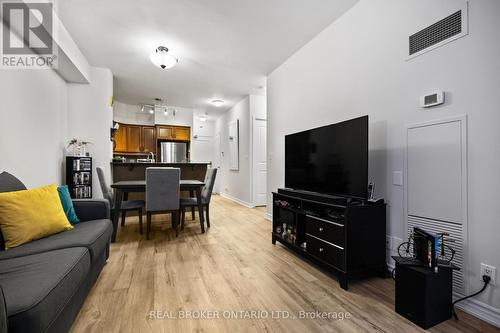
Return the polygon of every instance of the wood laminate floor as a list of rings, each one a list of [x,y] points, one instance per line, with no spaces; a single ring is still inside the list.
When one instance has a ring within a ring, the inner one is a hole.
[[[129,218],[125,227],[119,229],[117,242],[112,244],[110,258],[85,303],[71,332],[310,332],[425,332],[394,312],[394,282],[390,279],[375,278],[351,283],[347,292],[341,289],[336,279],[327,275],[279,245],[271,245],[271,223],[265,219],[265,209],[249,209],[216,195],[211,206],[211,229],[201,235],[198,221],[190,221],[189,213],[185,230],[175,238],[165,215],[154,218],[152,240],[146,241],[144,236],[139,235],[137,218]],[[430,332],[500,332],[497,328],[459,311],[460,321],[450,320],[432,328]],[[330,319],[300,319],[301,311],[326,312]],[[190,315],[203,317],[187,319],[178,317]],[[349,313],[349,318],[339,319]]]

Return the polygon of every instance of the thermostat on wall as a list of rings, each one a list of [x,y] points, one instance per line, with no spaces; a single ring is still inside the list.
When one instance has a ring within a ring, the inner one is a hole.
[[[420,99],[420,106],[424,108],[426,108],[436,106],[444,103],[445,97],[445,93],[442,91],[438,92],[437,92],[422,96]]]

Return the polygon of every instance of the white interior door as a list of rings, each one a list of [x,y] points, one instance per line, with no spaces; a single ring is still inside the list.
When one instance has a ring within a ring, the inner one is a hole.
[[[266,151],[267,121],[264,119],[254,119],[253,128],[253,181],[254,203],[255,206],[265,206],[267,202],[267,155]]]
[[[213,141],[212,137],[198,137],[192,139],[191,146],[191,161],[194,162],[204,163],[213,162],[214,156],[214,150]]]
[[[214,139],[214,156],[213,167],[218,169],[213,191],[215,193],[220,193],[220,189],[219,185],[220,183],[220,179],[222,176],[221,171],[222,173],[221,164],[222,166],[222,161],[221,140],[221,136],[220,132],[219,132],[215,134]]]

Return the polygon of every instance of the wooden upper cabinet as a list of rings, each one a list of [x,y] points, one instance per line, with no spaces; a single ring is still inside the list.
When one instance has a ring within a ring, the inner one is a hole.
[[[133,125],[121,124],[114,136],[115,145],[114,152],[119,153],[130,153],[134,154],[143,153],[156,152],[156,128],[153,126],[147,126]]]
[[[174,131],[175,139],[175,140],[184,141],[189,141],[190,139],[190,128],[186,127],[175,127]]]
[[[141,134],[143,152],[152,152],[156,153],[156,131],[155,127],[149,127],[143,126],[142,129],[142,136]]]
[[[141,130],[141,126],[137,126],[127,125],[127,132],[126,136],[127,148],[127,152],[135,153],[136,152],[141,152],[142,145],[141,142],[141,136],[142,132]]]
[[[182,141],[190,141],[190,128],[188,127],[173,126],[163,125],[156,126],[157,132],[157,139],[163,140]]]
[[[173,127],[169,126],[158,126],[156,127],[157,133],[157,139],[163,139],[168,140],[172,139],[173,135]]]
[[[119,129],[115,132],[114,139],[115,142],[114,153],[130,154],[146,154],[151,152],[156,153],[157,149],[157,139],[161,140],[180,141],[190,141],[190,127],[172,126],[163,125],[153,126],[129,125],[121,123]]]
[[[120,125],[119,129],[115,132],[114,137],[114,151],[117,152],[126,152],[127,148],[126,143],[126,133],[127,135],[126,126],[121,124]]]

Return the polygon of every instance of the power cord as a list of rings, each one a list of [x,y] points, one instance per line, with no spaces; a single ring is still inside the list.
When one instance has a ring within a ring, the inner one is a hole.
[[[478,295],[484,291],[488,285],[491,279],[491,277],[486,275],[483,275],[482,277],[484,284],[482,288],[477,292],[468,296],[466,296],[457,300],[455,300],[452,304],[452,313],[456,320],[458,320],[458,317],[455,310],[455,304],[464,300]]]

